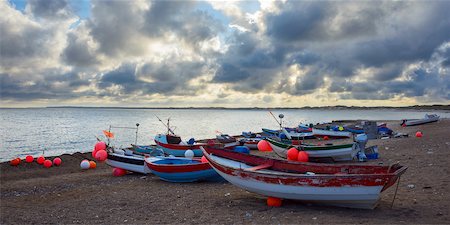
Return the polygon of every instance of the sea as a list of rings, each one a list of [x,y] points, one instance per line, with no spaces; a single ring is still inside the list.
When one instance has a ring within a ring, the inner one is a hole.
[[[5,162],[17,157],[23,158],[27,155],[40,156],[54,156],[79,152],[91,152],[98,139],[106,140],[103,130],[112,132],[114,136],[110,143],[117,147],[127,147],[132,144],[145,145],[154,144],[154,135],[167,132],[167,120],[171,129],[184,140],[213,138],[218,134],[224,134],[237,135],[243,132],[261,132],[261,128],[278,129],[279,114],[284,114],[282,121],[283,126],[294,127],[301,123],[312,124],[328,122],[335,120],[395,120],[421,118],[426,114],[437,114],[444,118],[450,118],[450,111],[397,109],[280,109],[269,111],[265,109],[138,109],[116,108],[35,108],[7,109],[0,109],[0,162]]]

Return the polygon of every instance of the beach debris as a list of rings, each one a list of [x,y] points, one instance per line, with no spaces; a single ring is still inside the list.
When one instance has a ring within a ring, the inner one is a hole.
[[[257,147],[259,151],[271,151],[273,150],[269,143],[265,140],[262,140],[258,142]]]
[[[308,162],[309,160],[309,156],[307,152],[303,151],[299,151],[297,161],[302,162]]]
[[[389,139],[391,137],[386,136],[384,137],[379,138],[382,140]]]
[[[433,154],[433,151],[427,151],[427,154]]]
[[[229,193],[225,193],[224,197],[225,196],[227,197],[231,195],[230,193]]]
[[[385,150],[389,150],[389,147],[385,147]]]
[[[88,160],[86,159],[85,159],[81,161],[80,165],[81,169],[86,170],[90,168],[90,164]]]
[[[311,219],[316,220],[317,220],[317,217],[314,217]]]
[[[287,159],[293,161],[297,161],[299,153],[299,151],[294,147],[290,148],[287,152]]]
[[[48,159],[46,159],[43,164],[45,168],[50,168],[52,165],[52,161]]]
[[[423,135],[423,133],[419,131],[417,131],[415,135],[416,137],[421,138]]]
[[[248,212],[246,212],[245,216],[248,218],[252,217],[252,214]]]
[[[43,156],[39,156],[37,160],[37,163],[42,165],[44,163],[45,159],[45,157]]]
[[[25,159],[26,162],[29,163],[30,163],[34,161],[34,157],[30,155],[27,155]]]
[[[411,184],[407,185],[407,187],[411,189],[415,188],[415,185]]]
[[[53,165],[56,166],[60,166],[62,162],[61,158],[57,157],[53,159]]]
[[[88,167],[91,169],[95,169],[97,165],[95,161],[89,161],[90,166]]]
[[[12,160],[11,159],[10,164],[12,166],[18,166],[20,164],[21,160],[20,158],[16,158]]]
[[[194,152],[191,150],[186,150],[184,155],[185,155],[186,158],[188,158],[192,159],[194,156]]]
[[[95,159],[101,162],[106,160],[108,155],[106,151],[107,150],[98,150],[95,155]]]
[[[267,205],[271,207],[280,207],[282,204],[282,199],[274,197],[268,197],[267,200]]]
[[[122,176],[126,175],[127,171],[121,168],[114,168],[113,171],[113,176],[119,177]]]

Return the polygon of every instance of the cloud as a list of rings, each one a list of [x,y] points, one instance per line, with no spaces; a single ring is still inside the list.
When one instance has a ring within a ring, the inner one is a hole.
[[[422,2],[418,1],[406,2],[379,1],[375,2],[291,1],[230,2],[160,1],[89,1],[91,12],[82,16],[73,2],[64,0],[46,1],[30,0],[23,11],[16,10],[8,1],[0,1],[0,51],[1,101],[36,102],[40,100],[62,104],[66,103],[89,104],[100,101],[105,104],[171,104],[240,105],[239,99],[247,99],[244,104],[299,104],[303,102],[326,104],[352,103],[363,104],[370,102],[397,104],[396,102],[408,103],[449,102],[450,76],[450,18],[447,13],[450,3],[445,1]]]

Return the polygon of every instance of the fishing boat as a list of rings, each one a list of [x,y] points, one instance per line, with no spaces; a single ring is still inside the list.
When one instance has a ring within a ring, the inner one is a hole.
[[[241,143],[242,143],[242,145],[246,146],[250,149],[257,149],[257,144],[263,139],[261,138],[243,138],[238,141]]]
[[[284,128],[280,130],[273,130],[265,128],[262,128],[263,133],[270,137],[270,136],[274,136],[284,138],[282,139],[299,140],[310,139],[314,139],[315,137],[312,132],[300,132],[288,131]]]
[[[221,178],[214,169],[210,166],[208,162],[203,162],[199,159],[177,158],[166,158],[157,160],[153,160],[150,158],[146,158],[146,163],[151,172],[157,176],[162,180],[170,182],[192,182],[204,180],[218,180]]]
[[[340,131],[326,130],[314,128],[312,130],[312,134],[317,137],[322,137],[327,136],[331,138],[348,138],[352,137],[352,133],[347,131]]]
[[[402,174],[406,171],[407,167],[396,164],[389,166],[370,165],[342,164],[324,164],[293,162],[234,152],[210,147],[202,149],[205,156],[213,168],[225,179],[231,183],[245,190],[266,196],[275,197],[283,199],[291,199],[314,203],[331,205],[343,207],[360,208],[365,208],[372,209],[376,207],[380,198],[380,193],[392,186]]]
[[[180,137],[176,135],[166,134],[159,134],[155,136],[155,142],[166,154],[171,155],[178,157],[184,157],[187,150],[191,150],[194,152],[194,156],[198,157],[202,156],[202,152],[200,149],[201,146],[205,146],[208,144],[204,143],[198,143],[190,144],[183,142],[182,141]]]
[[[109,149],[107,158],[106,163],[110,166],[116,168],[120,168],[128,171],[140,173],[145,174],[152,173],[145,164],[145,160],[146,156],[142,154],[137,153],[127,149]],[[147,155],[147,159],[149,161],[160,159],[159,156],[163,157],[160,152],[154,151],[150,153],[152,155]]]
[[[309,157],[313,160],[317,159],[319,162],[321,158],[323,159],[327,159],[331,158],[334,161],[350,161],[354,159],[358,152],[358,149],[355,148],[354,143],[350,144],[332,145],[320,145],[322,146],[314,145],[307,145],[303,144],[299,145],[293,145],[285,143],[269,138],[266,139],[272,148],[275,153],[279,156],[283,158],[287,158],[287,152],[290,148],[294,147],[299,150],[307,152]]]
[[[399,125],[406,126],[412,126],[424,124],[433,122],[437,122],[439,119],[441,117],[435,114],[427,114],[421,119],[403,119],[401,124]]]

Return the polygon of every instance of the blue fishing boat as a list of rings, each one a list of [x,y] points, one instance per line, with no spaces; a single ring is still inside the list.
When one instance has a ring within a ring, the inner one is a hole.
[[[157,176],[162,180],[170,182],[192,182],[206,180],[221,180],[221,177],[214,171],[208,162],[202,162],[198,159],[180,158],[165,158],[163,159],[154,161],[152,160],[146,160],[147,167],[151,170],[151,172]]]

